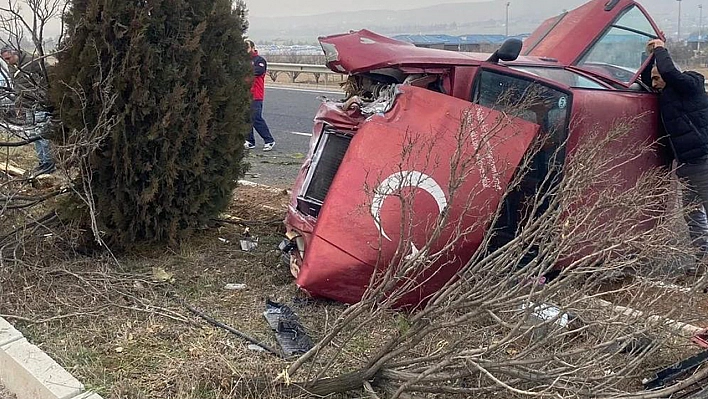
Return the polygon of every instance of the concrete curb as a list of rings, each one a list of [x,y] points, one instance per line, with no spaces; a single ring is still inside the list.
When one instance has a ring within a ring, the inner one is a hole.
[[[17,399],[103,399],[100,395],[90,392],[85,392],[85,388],[82,383],[75,378],[38,347],[28,342],[17,329],[4,319],[0,317],[0,381],[8,391],[16,395]]]

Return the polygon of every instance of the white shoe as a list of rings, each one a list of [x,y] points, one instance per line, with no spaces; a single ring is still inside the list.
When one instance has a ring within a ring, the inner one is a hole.
[[[275,145],[275,142],[270,142],[272,143],[266,143],[263,148],[263,151],[271,151]]]
[[[256,147],[255,144],[251,144],[250,142],[246,141],[244,144],[244,148],[247,149],[254,149]]]

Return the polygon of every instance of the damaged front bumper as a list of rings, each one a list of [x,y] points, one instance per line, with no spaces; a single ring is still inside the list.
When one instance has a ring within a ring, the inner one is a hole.
[[[302,259],[304,258],[305,244],[305,240],[303,236],[293,231],[289,231],[286,235],[286,237],[278,246],[279,249],[282,255],[283,263],[289,267],[292,275],[297,279],[302,263]]]

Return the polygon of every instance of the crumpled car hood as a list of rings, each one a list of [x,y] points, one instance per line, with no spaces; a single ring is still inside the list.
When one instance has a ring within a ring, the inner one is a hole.
[[[406,65],[420,67],[439,67],[443,65],[462,65],[477,64],[485,58],[481,54],[455,52],[417,47],[413,44],[389,38],[367,30],[358,31],[318,38],[326,57],[326,65],[334,72],[351,74],[396,66]]]

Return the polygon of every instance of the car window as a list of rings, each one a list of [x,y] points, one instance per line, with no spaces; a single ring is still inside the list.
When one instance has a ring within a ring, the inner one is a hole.
[[[621,15],[611,26],[598,41],[593,44],[577,64],[584,69],[629,85],[647,58],[645,50],[647,41],[659,36],[645,15],[635,5]]]
[[[512,67],[511,69],[520,71],[547,79],[569,87],[591,89],[601,89],[606,88],[599,83],[574,72],[559,68],[531,67]]]
[[[521,118],[541,126],[543,131],[562,139],[566,128],[571,102],[570,96],[566,93],[542,83],[532,81],[532,80],[487,70],[481,70],[475,80],[472,102],[493,109],[501,111],[513,116]]]

